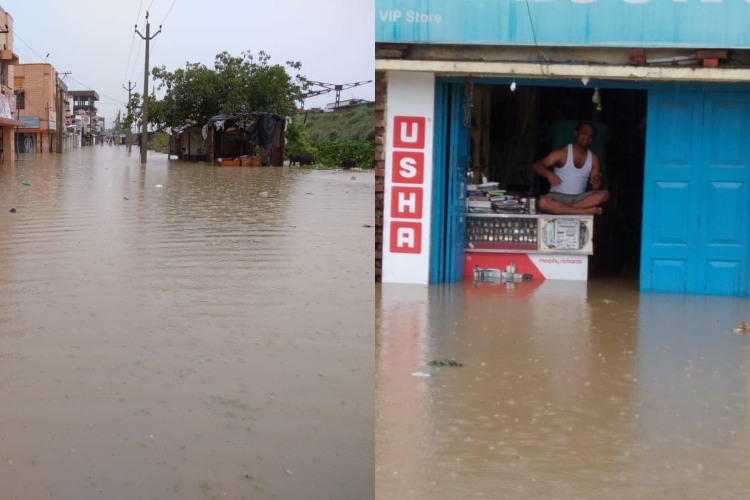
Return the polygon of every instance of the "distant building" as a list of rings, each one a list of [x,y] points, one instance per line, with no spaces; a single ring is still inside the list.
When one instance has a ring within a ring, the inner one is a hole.
[[[95,137],[104,132],[104,119],[97,116],[97,112],[96,103],[99,99],[98,93],[92,90],[72,90],[68,92],[73,101],[73,115],[81,118],[77,122],[81,125],[80,133],[82,138],[81,145],[93,145],[95,142]]]
[[[374,104],[372,101],[368,101],[364,99],[349,99],[345,100],[341,100],[337,108],[336,103],[328,103],[323,109],[324,112],[329,112],[340,111],[353,108],[358,107],[363,105]]]

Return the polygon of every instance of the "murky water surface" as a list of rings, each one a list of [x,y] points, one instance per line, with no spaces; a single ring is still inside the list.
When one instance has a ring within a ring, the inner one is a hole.
[[[137,148],[128,156],[125,147],[88,147],[43,159],[22,155],[20,161],[0,166],[0,496],[4,499],[65,499],[276,498],[335,499],[372,498],[374,489],[373,326],[373,172],[320,172],[283,168],[224,168],[166,160],[166,155],[150,155],[147,167],[140,165]]]
[[[750,337],[732,331],[750,317],[750,300],[732,298],[639,294],[634,284],[594,280],[587,283],[555,281],[515,284],[514,288],[466,283],[430,287],[382,285],[376,290],[376,498],[383,499],[638,499],[750,499]],[[457,367],[431,367],[429,361],[446,358],[464,364]]]

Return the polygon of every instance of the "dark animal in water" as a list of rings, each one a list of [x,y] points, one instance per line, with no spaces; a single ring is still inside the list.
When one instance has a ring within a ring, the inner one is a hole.
[[[352,157],[351,158],[347,158],[343,159],[341,163],[341,167],[344,169],[348,169],[355,168],[357,165],[357,159]]]
[[[304,152],[299,153],[294,153],[290,155],[290,161],[289,166],[293,166],[296,162],[300,166],[308,165],[313,164],[315,160],[314,156],[310,153]]]

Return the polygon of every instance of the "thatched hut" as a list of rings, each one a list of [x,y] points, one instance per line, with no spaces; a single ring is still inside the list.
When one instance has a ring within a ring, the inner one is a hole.
[[[212,164],[263,165],[282,166],[284,158],[284,133],[286,121],[284,117],[272,113],[258,112],[237,113],[218,115],[211,118],[203,128],[203,133],[207,143],[208,151],[208,161]]]
[[[207,142],[203,135],[202,127],[194,124],[188,124],[178,127],[173,127],[167,130],[170,136],[168,156],[177,156],[178,159],[194,162],[208,160],[208,151]]]

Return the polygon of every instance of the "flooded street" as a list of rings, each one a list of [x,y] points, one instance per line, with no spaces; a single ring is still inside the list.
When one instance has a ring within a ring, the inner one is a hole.
[[[147,166],[141,166],[137,147],[86,147],[43,158],[27,155],[0,167],[0,458],[2,499],[129,499],[216,498],[243,499],[372,499],[374,478],[373,172],[309,171],[277,167],[213,167],[167,159],[166,155],[150,153]]]
[[[501,499],[750,499],[750,336],[732,331],[750,318],[750,300],[737,298],[648,294],[638,294],[636,284],[594,279],[587,282],[552,281],[498,285],[463,283],[427,287],[383,284],[376,289],[376,499],[413,499],[445,500],[476,498]],[[453,360],[464,366],[429,366],[432,360]]]

